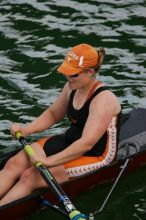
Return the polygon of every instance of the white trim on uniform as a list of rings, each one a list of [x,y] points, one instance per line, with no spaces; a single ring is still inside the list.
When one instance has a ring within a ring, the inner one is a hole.
[[[103,160],[100,161],[96,163],[92,164],[84,165],[76,167],[68,168],[66,170],[67,175],[70,177],[74,177],[83,175],[91,171],[98,169],[111,163],[114,159],[116,155],[117,149],[117,116],[114,116],[111,121],[107,130],[107,142],[106,150],[107,152],[105,156],[103,156]]]

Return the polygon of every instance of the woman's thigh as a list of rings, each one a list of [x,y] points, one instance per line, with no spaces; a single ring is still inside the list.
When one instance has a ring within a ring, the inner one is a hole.
[[[47,187],[48,186],[46,182],[43,178],[40,173],[37,169],[38,168],[33,167],[29,167],[31,168],[26,169],[23,173],[20,179],[20,180],[24,186],[25,183],[26,187],[29,185],[34,189],[45,187]],[[49,169],[49,170],[58,183],[62,183],[68,181],[69,179],[65,171],[64,166],[60,165],[59,166],[53,167]]]
[[[31,166],[32,166],[32,164],[29,157],[28,156],[25,152],[24,149],[20,151],[15,155],[9,159],[5,165],[4,169],[10,170],[10,171],[14,172],[16,171],[20,173],[20,175],[23,171]],[[31,144],[31,146],[36,154],[39,155],[40,158],[46,157],[45,153],[41,147],[36,143],[32,143],[34,144]]]
[[[29,160],[25,152],[23,151],[25,150],[22,150],[15,155],[9,159],[5,165],[4,169],[7,169],[12,171],[13,173],[16,170],[22,172],[23,172],[23,170],[27,169],[31,165]]]

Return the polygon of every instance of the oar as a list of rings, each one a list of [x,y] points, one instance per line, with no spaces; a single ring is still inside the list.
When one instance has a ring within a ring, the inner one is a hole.
[[[41,175],[46,182],[47,184],[57,197],[59,200],[63,205],[69,217],[69,219],[74,220],[85,220],[86,218],[87,217],[83,214],[82,214],[77,210],[76,210],[75,206],[74,206],[69,198],[63,190],[62,188],[57,182],[51,173],[47,168],[42,162],[39,161],[34,164],[35,166],[39,171]],[[16,132],[16,137],[19,141],[23,147],[27,155],[31,158],[35,153],[32,148],[27,142],[25,138],[22,136],[21,132]]]

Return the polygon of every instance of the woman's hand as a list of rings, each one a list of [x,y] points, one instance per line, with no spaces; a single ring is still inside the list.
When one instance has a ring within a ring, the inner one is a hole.
[[[38,162],[42,162],[44,166],[47,166],[45,167],[49,168],[53,166],[52,162],[54,155],[48,157],[45,155],[46,156],[42,155],[41,155],[33,154],[35,155],[31,156],[30,160],[33,165],[35,165],[37,161]]]
[[[21,132],[24,137],[27,135],[25,127],[22,126],[18,124],[14,123],[13,125],[12,123],[10,130],[11,134],[15,137],[16,132],[19,132],[17,131]]]
[[[40,156],[39,154],[39,156],[35,154],[29,158],[31,159],[30,160],[33,165],[34,165],[38,162],[39,162],[43,163],[47,168],[48,166],[47,161],[47,157],[46,156],[44,157],[45,156]]]

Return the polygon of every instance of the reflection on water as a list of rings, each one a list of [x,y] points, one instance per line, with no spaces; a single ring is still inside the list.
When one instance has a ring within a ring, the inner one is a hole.
[[[0,107],[0,116],[1,124],[0,129],[1,139],[0,143],[2,147],[14,146],[16,143],[11,137],[9,133],[9,128],[12,121],[23,123],[29,122],[42,112],[44,109],[54,101],[65,82],[64,78],[56,73],[56,68],[62,61],[69,48],[79,43],[84,42],[89,43],[97,47],[104,47],[106,51],[106,57],[105,62],[101,70],[101,80],[108,84],[114,92],[118,95],[126,112],[133,107],[146,107],[146,22],[146,0],[92,0],[88,1],[76,0],[1,0],[0,3]],[[50,132],[61,132],[68,124],[64,121],[53,128]],[[144,204],[140,207],[135,204],[135,219],[140,219],[138,210],[146,209]]]

